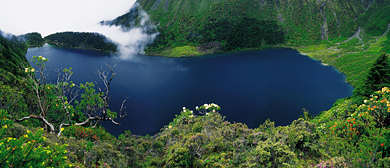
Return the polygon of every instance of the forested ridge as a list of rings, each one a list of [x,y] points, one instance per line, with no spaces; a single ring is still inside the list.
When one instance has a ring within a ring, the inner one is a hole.
[[[161,0],[139,0],[137,5],[127,13],[111,21],[102,21],[102,24],[119,25],[125,28],[136,27],[141,19],[140,11],[144,9],[150,16],[151,20],[157,27],[159,34],[155,42],[146,48],[146,53],[151,55],[172,56],[192,56],[205,54],[204,48],[209,49],[210,44],[218,43],[217,47],[214,47],[213,53],[220,52],[228,52],[246,50],[254,50],[277,47],[292,47],[322,44],[324,40],[336,43],[353,36],[361,28],[361,34],[371,37],[382,35],[387,29],[390,22],[388,15],[389,2],[381,0],[321,1],[307,0],[303,1],[293,0],[289,1],[269,0],[252,1],[248,0],[214,0],[210,1],[182,0],[177,1]],[[198,49],[195,54],[188,50],[194,50]]]
[[[341,38],[347,38],[353,35],[357,31],[359,27],[363,27],[368,34],[377,35],[386,31],[387,26],[390,22],[387,16],[389,1],[361,1],[357,0],[347,1],[319,1],[309,0],[301,1],[295,0],[289,1],[267,0],[252,1],[248,0],[183,1],[139,0],[140,5],[151,17],[156,24],[161,24],[158,28],[160,35],[158,40],[153,46],[149,48],[149,52],[160,51],[169,47],[177,47],[185,45],[197,46],[213,42],[217,42],[228,45],[222,52],[240,50],[244,48],[251,49],[256,49],[281,45],[292,46],[299,46],[320,43],[323,39],[330,40]],[[256,45],[235,43],[241,41],[253,41],[253,39],[259,39],[264,42]],[[116,21],[125,26],[125,16],[118,17]],[[233,29],[240,34],[231,34],[228,30]],[[247,23],[242,19],[250,19],[255,22]],[[267,34],[268,37],[259,37],[259,34]],[[247,33],[243,36],[235,36],[243,33]],[[230,26],[234,23],[234,27]],[[124,22],[119,22],[119,19]]]
[[[57,33],[49,35],[44,38],[47,43],[60,47],[68,48],[83,49],[94,50],[104,52],[116,53],[117,45],[108,39],[103,35],[97,33],[79,32],[60,32],[62,33]]]
[[[15,39],[12,41],[8,40],[2,36],[0,35],[0,69],[13,74],[13,75],[20,76],[25,76],[21,68],[20,67],[21,64],[27,64],[28,62],[24,55],[27,51],[27,45],[23,43],[15,41]]]

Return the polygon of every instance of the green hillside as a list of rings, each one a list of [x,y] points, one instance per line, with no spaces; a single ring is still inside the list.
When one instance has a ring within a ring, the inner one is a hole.
[[[146,54],[175,57],[192,56],[207,54],[247,50],[257,50],[267,48],[293,48],[309,56],[322,61],[326,64],[334,66],[347,75],[347,81],[355,86],[360,86],[362,79],[367,72],[368,68],[375,59],[383,51],[390,54],[390,42],[388,30],[390,26],[390,19],[389,15],[390,1],[378,0],[353,0],[349,1],[339,0],[330,1],[298,0],[279,1],[275,0],[261,0],[257,1],[247,0],[181,0],[177,1],[161,0],[139,0],[137,5],[128,13],[113,20],[110,24],[121,25],[125,28],[136,27],[141,19],[140,9],[144,10],[150,15],[152,22],[157,25],[158,32],[160,33],[154,43],[146,48]]]
[[[45,40],[42,38],[41,34],[37,33],[38,32],[34,32],[32,33],[28,33],[20,36],[23,38],[24,38],[29,47],[40,47],[44,45],[45,44]]]
[[[141,20],[140,9],[144,10],[150,15],[151,19],[158,27],[159,36],[151,46],[146,49],[146,53],[150,55],[175,56],[195,56],[185,49],[180,53],[172,53],[174,48],[186,46],[190,50],[197,48],[197,55],[204,53],[227,52],[245,50],[255,50],[273,47],[289,47],[304,46],[323,43],[324,41],[339,42],[352,36],[359,30],[368,37],[376,37],[382,35],[387,29],[390,22],[387,16],[390,6],[390,2],[381,0],[352,0],[348,1],[338,0],[331,1],[297,0],[280,1],[276,0],[261,0],[257,1],[249,0],[181,0],[176,1],[162,0],[139,0],[137,5],[128,13],[121,16],[108,23],[112,25],[121,25],[126,28],[134,27]],[[210,45],[215,43],[219,45]]]
[[[70,48],[83,49],[100,51],[105,52],[109,52],[113,53],[116,52],[117,45],[112,42],[103,35],[97,33],[75,32],[63,32],[59,33],[51,34],[44,38],[47,43],[53,45],[66,48]]]
[[[254,49],[281,45],[294,46],[306,45],[320,42],[324,39],[343,38],[347,38],[353,35],[359,26],[354,19],[361,15],[367,7],[370,2],[357,0],[347,1],[337,1],[291,0],[287,1],[267,0],[254,1],[250,0],[197,1],[193,0],[189,1],[182,0],[178,1],[158,0],[139,0],[140,5],[151,17],[153,21],[160,24],[159,28],[160,36],[156,43],[149,50],[149,52],[159,51],[171,47],[187,45],[197,46],[213,42],[223,43],[225,47],[222,51],[229,51],[242,50],[243,48]],[[375,6],[376,1],[370,5]]]
[[[20,43],[14,40],[15,41],[11,41],[4,38],[0,33],[0,70],[11,73],[12,74],[18,76],[25,76],[25,75],[22,68],[20,67],[23,65],[28,64],[28,62],[25,56],[24,56],[27,51],[27,45],[23,43]]]

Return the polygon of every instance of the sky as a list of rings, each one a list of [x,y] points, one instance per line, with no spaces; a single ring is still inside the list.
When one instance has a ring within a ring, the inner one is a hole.
[[[114,42],[118,44],[118,55],[125,59],[131,58],[132,55],[142,53],[145,47],[153,42],[158,33],[152,34],[145,34],[142,28],[135,28],[125,32],[119,27],[113,26],[102,26],[98,23],[103,20],[112,20],[130,11],[136,0],[0,0],[0,30],[6,33],[17,35],[25,34],[31,32],[39,32],[43,37],[58,32],[70,31],[79,32],[96,32],[104,35]],[[150,18],[143,10],[141,15],[144,20],[148,20]]]
[[[0,30],[17,35],[24,34],[30,32],[38,32],[45,36],[56,32],[71,31],[100,31],[97,24],[102,20],[111,20],[128,12],[136,0],[57,0],[0,0]],[[100,30],[104,32],[108,30]]]

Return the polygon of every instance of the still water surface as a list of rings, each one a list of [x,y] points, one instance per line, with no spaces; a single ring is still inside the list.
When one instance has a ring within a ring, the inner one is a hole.
[[[192,58],[172,58],[136,55],[132,59],[124,61],[107,54],[93,51],[56,48],[46,45],[40,48],[30,48],[25,56],[30,61],[33,55],[41,55],[50,59],[47,64],[51,74],[50,80],[55,81],[55,68],[63,68],[72,67],[74,72],[72,79],[76,84],[92,81],[100,82],[98,76],[94,74],[95,66],[99,67],[105,65],[102,63],[114,61],[118,64],[115,70],[117,73],[110,88],[112,96],[109,109],[118,110],[123,99],[128,95],[127,108],[128,116],[123,120],[121,127],[108,122],[102,124],[109,132],[116,136],[129,129],[134,134],[143,135],[148,134],[152,135],[160,131],[162,127],[170,122],[184,107],[192,109],[205,103],[215,103],[222,107],[220,112],[229,122],[241,122],[247,124],[251,128],[257,127],[267,119],[274,121],[276,125],[288,125],[302,114],[303,108],[309,110],[312,115],[316,115],[320,112],[329,109],[337,99],[343,98],[352,94],[353,87],[345,82],[345,76],[333,67],[320,65],[321,63],[306,56],[300,55],[297,51],[290,49],[274,49],[211,55]]]

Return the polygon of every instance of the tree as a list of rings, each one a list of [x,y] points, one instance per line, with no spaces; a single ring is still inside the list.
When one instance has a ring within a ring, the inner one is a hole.
[[[56,84],[47,83],[47,75],[45,63],[49,60],[41,56],[33,56],[32,62],[36,65],[37,69],[29,67],[25,67],[25,72],[29,78],[29,86],[31,86],[35,96],[36,107],[29,107],[36,110],[33,110],[21,117],[21,114],[15,114],[11,115],[15,122],[20,122],[29,119],[36,119],[40,121],[43,128],[52,133],[58,132],[58,136],[60,136],[64,126],[77,125],[85,125],[89,123],[95,122],[93,126],[96,126],[99,121],[110,121],[116,125],[120,125],[122,120],[126,115],[124,103],[125,103],[127,98],[123,101],[119,113],[119,121],[115,121],[118,114],[108,109],[110,94],[109,96],[110,85],[115,75],[114,70],[116,64],[112,65],[106,64],[110,70],[105,70],[101,67],[95,71],[103,82],[104,88],[102,89],[97,85],[100,92],[96,93],[94,88],[94,84],[88,82],[84,85],[76,86],[70,79],[73,73],[72,68],[60,70],[56,69],[57,75],[57,79]],[[76,100],[81,95],[80,102]],[[79,92],[84,89],[84,94]],[[38,77],[35,76],[37,72]]]
[[[369,71],[369,72],[365,80],[363,85],[355,89],[354,93],[356,96],[360,96],[367,97],[372,93],[375,91],[382,90],[380,89],[384,87],[390,85],[390,68],[387,55],[383,52],[376,60],[374,64]]]

